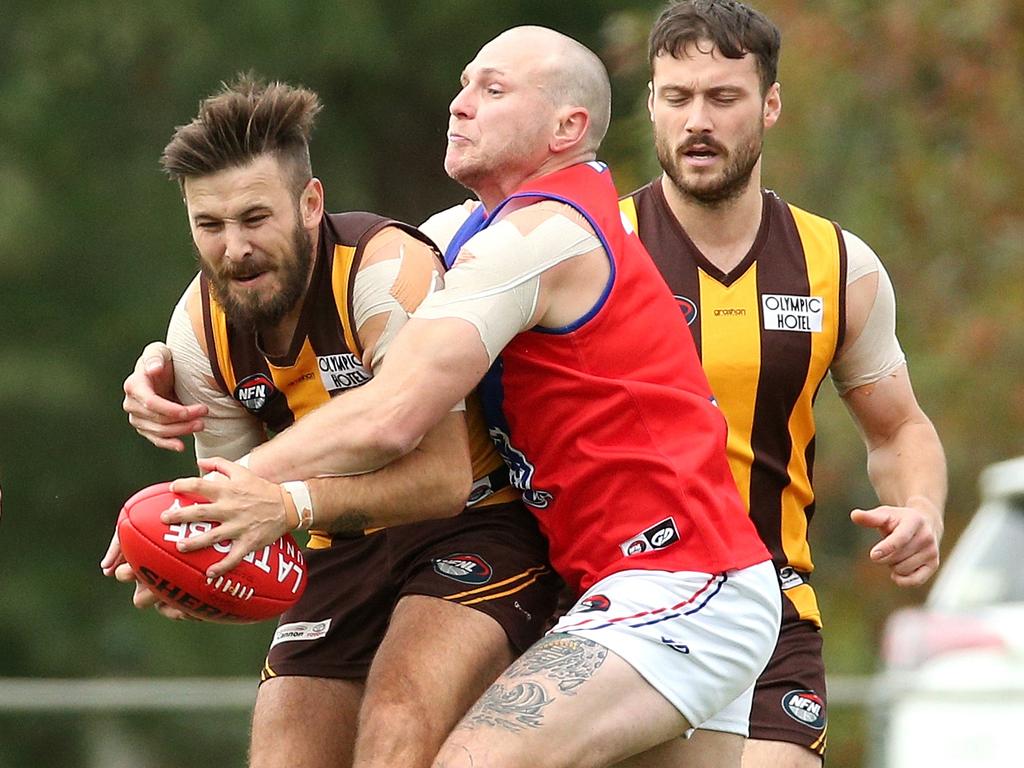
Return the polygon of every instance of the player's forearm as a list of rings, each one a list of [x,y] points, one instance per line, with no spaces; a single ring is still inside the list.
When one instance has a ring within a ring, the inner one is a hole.
[[[868,474],[880,502],[895,506],[916,506],[928,512],[934,529],[940,535],[943,528],[942,518],[947,494],[947,475],[944,451],[934,426],[923,413],[904,423],[890,438],[870,448],[868,455]]]
[[[488,367],[486,351],[474,326],[461,320],[420,320],[412,319],[396,337],[378,375],[364,385],[330,401],[254,451],[248,467],[258,475],[274,482],[342,474],[347,475],[376,470],[414,450],[422,440],[480,380]]]
[[[357,476],[321,478],[308,481],[315,508],[314,527],[334,533],[355,533],[371,527],[391,526],[424,520],[453,516],[463,510],[472,482],[472,472],[464,421],[461,413],[452,413],[427,435],[415,450],[377,471]]]
[[[379,469],[414,449],[417,442],[403,443],[403,435],[390,432],[377,417],[371,402],[362,411],[357,407],[362,396],[372,383],[334,399],[296,423],[253,451],[248,462],[249,468],[264,479],[279,482],[335,475],[355,475]]]

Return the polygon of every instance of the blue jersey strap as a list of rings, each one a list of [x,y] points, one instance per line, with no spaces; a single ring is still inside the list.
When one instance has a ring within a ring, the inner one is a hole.
[[[479,205],[473,211],[452,238],[444,254],[445,267],[450,269],[465,243],[486,226],[487,213],[483,206]]]

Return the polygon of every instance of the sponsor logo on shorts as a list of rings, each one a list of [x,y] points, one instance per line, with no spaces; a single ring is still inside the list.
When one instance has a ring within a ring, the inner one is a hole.
[[[688,298],[680,295],[675,295],[674,297],[680,308],[688,325],[692,325],[697,318],[698,312],[695,302]]]
[[[680,537],[674,519],[669,517],[619,545],[622,552],[627,557],[644,553],[652,550],[663,549],[679,541]]]
[[[244,378],[239,382],[234,391],[234,398],[240,402],[249,412],[256,414],[260,413],[271,399],[278,391],[269,377],[261,372]]]
[[[493,568],[478,554],[458,553],[431,560],[436,573],[464,584],[479,585],[487,583],[493,575]]]
[[[673,650],[685,655],[689,655],[690,651],[688,646],[665,636],[661,636],[661,642]]]
[[[316,640],[326,637],[333,619],[327,619],[318,621],[306,622],[295,622],[280,625],[275,631],[272,642],[271,647],[284,642]]]
[[[323,385],[328,392],[356,387],[368,382],[372,376],[364,367],[359,357],[349,353],[317,356],[317,363]]]
[[[798,572],[790,566],[785,566],[778,570],[778,576],[781,588],[784,590],[791,589],[806,583],[805,578]]]
[[[609,599],[604,595],[600,594],[596,594],[582,598],[570,612],[575,613],[605,611],[609,610],[611,603]]]
[[[816,730],[822,730],[826,724],[826,712],[825,703],[821,696],[811,690],[794,690],[787,693],[782,699],[782,707],[789,716],[798,722]]]

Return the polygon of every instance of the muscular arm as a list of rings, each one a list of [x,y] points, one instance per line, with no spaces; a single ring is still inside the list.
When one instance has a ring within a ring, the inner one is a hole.
[[[336,398],[253,452],[248,462],[252,471],[277,482],[297,477],[371,472],[416,450],[430,430],[450,413],[452,408],[472,390],[489,367],[488,356],[473,325],[458,319],[421,320],[412,318],[395,338],[378,376],[341,398]]]
[[[362,472],[372,470],[417,447],[424,433],[479,382],[496,354],[517,333],[536,324],[554,327],[564,326],[586,313],[596,302],[607,282],[610,267],[592,232],[580,228],[573,215],[558,204],[540,203],[512,213],[502,222],[468,242],[455,267],[447,275],[445,289],[436,293],[395,338],[380,374],[349,397],[337,399],[253,453],[250,466],[278,480],[301,471],[313,474]],[[506,225],[519,231],[498,232],[497,228]]]
[[[937,570],[947,487],[945,456],[935,428],[920,407],[913,392],[906,364],[891,354],[895,365],[885,366],[858,351],[867,341],[878,347],[892,347],[895,342],[895,305],[889,280],[879,265],[877,270],[859,278],[849,286],[847,304],[848,340],[835,361],[846,379],[870,378],[869,382],[851,388],[841,395],[857,425],[868,452],[868,475],[882,505],[870,510],[854,510],[850,516],[857,524],[878,530],[882,538],[869,553],[872,560],[889,567],[893,581],[900,586],[922,585]],[[863,372],[889,368],[880,378]],[[878,341],[866,337],[880,334],[884,337]]]

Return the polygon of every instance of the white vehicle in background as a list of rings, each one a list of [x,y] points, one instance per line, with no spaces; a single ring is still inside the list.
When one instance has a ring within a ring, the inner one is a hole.
[[[944,563],[923,606],[896,611],[886,623],[882,644],[884,668],[879,697],[886,704],[878,709],[877,727],[882,736],[873,746],[872,765],[888,768],[979,768],[1024,766],[1024,457],[991,465],[981,474],[981,506]]]

